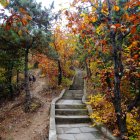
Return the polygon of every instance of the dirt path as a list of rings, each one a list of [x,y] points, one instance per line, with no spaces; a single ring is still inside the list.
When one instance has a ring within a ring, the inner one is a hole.
[[[32,87],[31,90],[32,88],[31,92],[32,96],[40,100],[42,105],[36,112],[32,113],[24,113],[21,105],[14,108],[12,108],[12,105],[16,103],[18,100],[23,101],[23,96],[17,97],[19,98],[14,101],[9,103],[4,106],[5,109],[1,110],[0,111],[0,115],[3,111],[4,110],[10,110],[4,112],[4,116],[5,116],[4,120],[0,121],[0,135],[2,139],[3,140],[42,140],[48,136],[49,118],[49,112],[51,100],[59,94],[59,91],[57,91],[57,94],[54,90],[51,94],[51,91],[47,90],[46,80],[45,78],[41,78],[38,76],[36,76],[36,81]],[[35,75],[37,75],[38,71],[37,70]],[[9,108],[11,107],[12,109]]]

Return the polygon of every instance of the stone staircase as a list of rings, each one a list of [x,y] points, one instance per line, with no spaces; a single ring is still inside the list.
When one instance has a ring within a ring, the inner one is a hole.
[[[77,75],[76,75],[74,80],[73,85],[70,86],[69,90],[66,91],[60,100],[57,101],[55,105],[55,116],[56,128],[57,140],[105,140],[104,136],[103,136],[99,130],[94,127],[91,127],[91,121],[88,115],[88,112],[86,108],[86,105],[82,103],[83,92],[84,82],[81,71],[78,71]]]

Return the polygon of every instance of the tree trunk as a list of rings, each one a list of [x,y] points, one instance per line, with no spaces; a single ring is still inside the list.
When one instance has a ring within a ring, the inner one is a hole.
[[[113,102],[117,118],[117,121],[118,125],[121,135],[121,139],[126,139],[127,133],[126,119],[126,115],[123,111],[122,113],[121,100],[120,89],[120,85],[122,74],[122,64],[120,56],[117,48],[115,39],[116,35],[117,34],[113,31],[111,31],[110,36],[112,42],[113,52],[114,69],[114,98]]]
[[[90,67],[89,69],[90,64],[88,65],[86,61],[86,58],[85,60],[85,65],[88,78],[89,77],[91,77],[91,72]]]
[[[113,50],[113,54],[114,68],[114,97],[113,104],[115,109],[117,120],[119,131],[120,129],[121,139],[123,140],[127,139],[127,132],[128,134],[126,123],[126,116],[125,112],[122,112],[121,103],[120,86],[121,79],[123,72],[122,74],[123,68],[121,54],[121,50],[120,45],[118,48],[117,46],[116,39],[115,41],[116,36],[116,32],[115,30],[111,28],[110,31],[110,38]],[[109,13],[108,17],[109,21],[109,24],[113,25],[112,18],[111,5],[110,0],[107,0],[108,9]],[[120,41],[119,38],[117,39],[118,43]],[[122,39],[121,40],[122,42]]]
[[[19,83],[19,70],[17,68],[17,72],[16,83],[18,89]]]
[[[20,88],[19,85],[20,87],[19,82],[19,70],[17,68],[17,72],[16,75],[17,73],[16,78],[16,93],[18,96],[20,92]]]
[[[89,74],[90,78],[92,75],[90,67],[91,66],[90,63],[91,61],[89,59],[89,66],[88,64]]]
[[[26,92],[25,99],[25,109],[24,107],[25,111],[25,112],[29,112],[30,111],[31,97],[29,87],[29,80],[28,67],[28,56],[29,50],[28,46],[26,46],[25,53],[25,68],[24,72],[25,80],[25,94]]]
[[[11,62],[9,62],[7,73],[7,82],[8,84],[9,96],[11,100],[13,97],[13,90],[12,79],[12,75],[13,63]]]
[[[58,60],[58,85],[61,85],[62,81],[62,70],[60,62],[60,60]]]

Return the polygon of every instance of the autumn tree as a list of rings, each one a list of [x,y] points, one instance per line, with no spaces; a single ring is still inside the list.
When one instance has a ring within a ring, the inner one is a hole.
[[[84,0],[86,1],[75,0],[72,5],[77,10],[73,11],[66,11],[65,13],[69,22],[67,26],[72,29],[70,30],[81,37],[79,41],[85,48],[85,50],[89,49],[92,52],[94,52],[94,58],[92,57],[95,61],[100,61],[101,66],[100,69],[109,69],[104,73],[105,78],[109,88],[111,88],[109,76],[108,71],[110,69],[112,70],[112,74],[114,78],[113,87],[112,89],[114,94],[110,94],[111,96],[115,111],[116,112],[117,122],[121,135],[121,139],[128,139],[127,135],[126,116],[127,109],[121,104],[123,103],[122,99],[124,99],[123,90],[121,90],[122,80],[126,76],[128,80],[127,74],[131,72],[125,68],[133,68],[134,72],[132,77],[137,77],[139,80],[138,69],[138,49],[137,47],[138,43],[137,41],[139,37],[138,33],[139,31],[139,24],[138,8],[139,2],[135,0],[131,1],[124,1],[120,0],[118,1],[108,0],[102,1],[98,1]],[[131,54],[131,59],[123,52],[128,48],[132,51],[127,52]],[[136,102],[129,108],[130,110],[135,106],[137,106],[138,96],[135,99]],[[128,63],[135,64],[135,68],[130,66]],[[130,42],[131,46],[132,47],[128,47],[129,45]],[[126,62],[122,59],[125,58]],[[93,41],[93,47],[91,46]],[[110,63],[108,66],[108,61]],[[135,37],[131,36],[135,35]],[[135,49],[133,48],[135,45]],[[93,53],[89,53],[89,55],[91,54]],[[108,67],[110,64],[110,68]],[[131,42],[132,40],[133,44]]]
[[[53,76],[57,76],[57,84],[60,85],[62,84],[63,80],[63,79],[67,78],[71,78],[73,76],[72,67],[73,65],[75,52],[74,52],[76,47],[76,43],[77,39],[75,39],[75,38],[72,34],[68,33],[64,33],[60,27],[61,26],[56,26],[56,27],[52,33],[51,41],[48,48],[44,51],[44,53],[46,56],[47,57],[43,56],[42,55],[42,59],[40,55],[38,55],[35,59],[41,64],[39,64],[42,68],[45,73],[52,79],[53,79]],[[45,62],[45,66],[44,64]],[[49,70],[50,69],[52,70]],[[50,72],[51,71],[53,72]]]

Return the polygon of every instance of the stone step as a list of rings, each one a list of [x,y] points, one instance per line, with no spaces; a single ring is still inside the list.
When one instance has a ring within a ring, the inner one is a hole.
[[[68,133],[64,134],[66,133],[62,134],[64,133],[60,134],[62,133],[58,134],[57,139],[58,140],[110,140],[106,138],[104,138],[104,137],[99,131],[95,132],[87,133],[79,133],[78,134],[78,130],[76,130],[77,133]]]
[[[81,100],[69,99],[60,99],[60,100],[56,102],[59,104],[64,104],[69,105],[67,104],[72,105],[83,104]]]
[[[89,115],[88,117],[87,115],[81,116],[75,116],[61,115],[57,115],[55,116],[56,124],[65,124],[78,123],[89,123],[90,121]]]
[[[69,90],[83,90],[83,88],[84,84],[83,79],[80,79],[76,81],[71,85],[70,86]],[[82,81],[81,82],[81,80],[82,80]]]
[[[83,86],[75,85],[71,85],[69,89],[70,90],[83,90]]]
[[[67,94],[83,94],[83,90],[67,90],[64,95]]]
[[[57,103],[55,106],[56,109],[86,109],[86,105],[84,104],[63,104]]]
[[[65,94],[63,95],[62,99],[70,99],[81,100],[83,96],[83,90],[67,90]]]
[[[95,127],[91,127],[91,124],[85,123],[78,123],[76,124],[60,124],[56,125],[56,129],[58,134],[66,134],[73,133],[71,134],[82,133],[88,133],[100,131]]]
[[[90,123],[85,123],[71,124],[58,124],[57,123],[56,128],[74,128],[77,127],[75,128],[80,127],[92,127],[91,121]]]
[[[69,96],[72,97],[82,97],[84,95],[82,94],[78,94],[74,93],[76,94],[72,93],[74,94],[64,94],[63,97]]]
[[[77,96],[63,96],[62,99],[69,99],[78,100],[82,100],[82,97],[84,96],[75,97]]]
[[[56,109],[55,113],[56,111],[56,115],[87,115],[88,113],[87,109]]]

